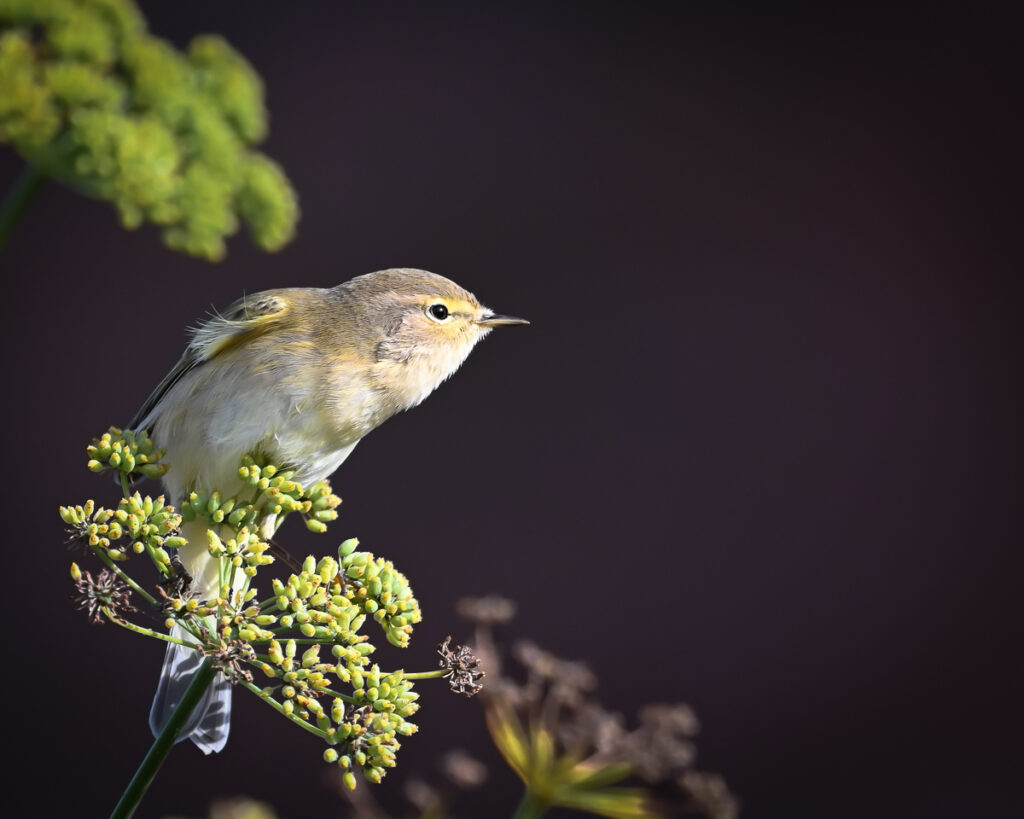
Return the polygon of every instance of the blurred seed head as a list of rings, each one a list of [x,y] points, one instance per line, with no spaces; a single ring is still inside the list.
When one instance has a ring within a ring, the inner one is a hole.
[[[465,619],[477,625],[491,626],[508,622],[516,615],[516,604],[511,600],[495,595],[488,595],[483,597],[463,597],[457,603],[457,613]]]
[[[440,769],[447,779],[459,788],[470,789],[478,787],[486,781],[488,774],[486,766],[467,752],[461,749],[455,749],[443,755],[440,761]]]

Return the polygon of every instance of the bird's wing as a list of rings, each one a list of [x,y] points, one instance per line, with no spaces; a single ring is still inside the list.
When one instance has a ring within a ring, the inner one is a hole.
[[[128,429],[148,428],[151,424],[150,416],[161,400],[175,384],[189,372],[248,339],[266,332],[277,326],[288,312],[290,304],[287,289],[266,291],[242,297],[222,312],[216,313],[192,329],[190,341],[178,362],[151,393],[128,425]]]

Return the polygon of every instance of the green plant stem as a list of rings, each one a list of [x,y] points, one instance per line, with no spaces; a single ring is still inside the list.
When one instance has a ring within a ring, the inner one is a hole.
[[[358,702],[357,698],[342,693],[330,688],[321,689],[325,693],[349,703],[355,704]]]
[[[516,811],[513,815],[513,819],[536,819],[544,814],[549,807],[547,803],[536,795],[531,790],[527,789],[524,793],[523,797],[516,809]]]
[[[246,573],[244,582],[240,591],[241,595],[239,599],[239,609],[247,602],[245,598],[249,591],[253,575]]]
[[[113,560],[105,553],[103,549],[96,546],[92,546],[93,551],[97,556],[103,562],[113,571],[137,593],[146,599],[150,604],[156,608],[160,608],[160,605],[154,597],[147,592],[140,586],[129,576],[115,564]]]
[[[435,671],[413,672],[394,672],[400,674],[403,678],[413,680],[442,678],[446,673],[450,673],[445,669],[440,669]]]
[[[136,625],[131,622],[115,616],[109,609],[104,608],[103,611],[111,621],[120,626],[134,632],[168,642],[173,643],[189,648],[199,648],[199,644],[191,643]]]
[[[45,175],[29,163],[22,171],[0,205],[0,250],[5,246],[9,235],[20,219],[35,195],[45,180]]]
[[[253,683],[244,681],[241,684],[281,714],[307,731],[327,741],[328,735],[326,732],[311,724],[294,713],[290,714],[285,711],[282,705],[271,697],[263,696],[261,689]]]
[[[323,644],[329,640],[318,638],[313,638],[298,637],[294,638],[284,638],[293,641],[297,644]],[[252,645],[270,644],[273,641],[269,639],[257,639],[249,641]],[[290,627],[285,629],[274,631],[275,634],[284,634],[293,629]]]
[[[201,699],[204,693],[218,671],[207,659],[203,661],[164,728],[156,738],[111,815],[110,819],[127,819],[133,815],[142,798],[174,744],[182,728]]]

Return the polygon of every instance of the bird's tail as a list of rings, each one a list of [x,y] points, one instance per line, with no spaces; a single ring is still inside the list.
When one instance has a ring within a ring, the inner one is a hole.
[[[176,742],[189,738],[206,754],[222,750],[227,742],[230,728],[231,682],[219,672],[204,693],[202,698],[179,733]],[[200,651],[174,643],[168,642],[160,679],[150,712],[149,725],[155,736],[163,729],[187,689],[204,658]],[[193,639],[189,633],[176,623],[171,630],[171,636],[186,641]]]
[[[177,742],[188,737],[206,754],[223,750],[230,730],[231,684],[223,673],[218,672],[179,734]],[[150,728],[156,735],[165,726],[175,708],[182,698],[204,658],[202,652],[174,643],[168,643],[160,679],[149,717]],[[191,578],[191,591],[197,600],[213,600],[220,594],[219,562],[208,553],[207,526],[202,520],[182,524],[181,531],[187,542],[177,553]],[[170,636],[189,642],[196,639],[180,625],[174,624]],[[245,579],[244,572],[236,569],[229,585],[238,589]],[[215,617],[206,617],[206,625],[213,634],[217,633]]]

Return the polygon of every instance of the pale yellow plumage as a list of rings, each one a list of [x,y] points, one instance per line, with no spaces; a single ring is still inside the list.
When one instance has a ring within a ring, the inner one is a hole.
[[[296,468],[296,480],[306,485],[327,478],[344,460],[363,436],[398,412],[417,405],[460,366],[474,346],[496,325],[527,323],[520,319],[496,315],[454,282],[426,271],[400,268],[360,276],[334,288],[293,288],[267,291],[245,297],[197,327],[183,357],[148,399],[129,427],[148,429],[171,468],[163,480],[170,500],[177,505],[191,489],[218,489],[226,498],[242,490],[236,471],[244,454],[261,452],[275,463]],[[190,540],[179,556],[194,579],[199,598],[216,594],[216,571],[207,553],[205,530],[197,525],[182,533]]]

